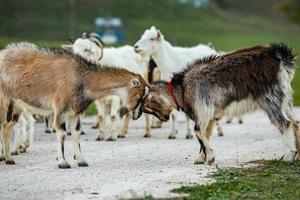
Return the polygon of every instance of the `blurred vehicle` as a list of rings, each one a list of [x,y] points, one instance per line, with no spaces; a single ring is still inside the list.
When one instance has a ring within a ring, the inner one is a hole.
[[[108,18],[102,17],[97,17],[95,20],[95,28],[94,32],[95,32],[100,35],[101,38],[105,44],[115,44],[124,41],[124,36],[123,23],[122,19],[114,17],[106,17]]]

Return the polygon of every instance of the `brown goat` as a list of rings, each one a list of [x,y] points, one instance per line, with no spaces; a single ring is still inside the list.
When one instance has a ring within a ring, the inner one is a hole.
[[[55,128],[58,141],[58,154],[57,159],[59,168],[70,168],[64,157],[65,121],[69,122],[74,144],[74,157],[77,161],[79,166],[86,166],[88,165],[81,153],[79,138],[79,124],[78,126],[79,115],[86,110],[90,103],[107,95],[117,94],[123,97],[126,101],[123,105],[127,106],[120,110],[120,115],[126,114],[130,111],[134,111],[133,117],[136,119],[141,116],[141,100],[146,93],[148,87],[142,77],[123,69],[100,66],[81,57],[60,49],[49,49],[41,48],[28,43],[9,44],[6,49],[0,51],[0,119],[1,129],[3,140],[3,156],[7,164],[15,164],[9,153],[9,143],[10,131],[14,124],[18,119],[19,113],[25,108],[33,113],[38,113],[45,114],[54,113],[53,126]]]
[[[290,83],[293,78],[295,69],[294,62],[295,56],[292,50],[283,44],[273,44],[269,46],[259,46],[243,49],[230,53],[218,56],[214,56],[199,60],[189,66],[185,71],[175,74],[170,82],[156,82],[143,101],[143,111],[155,115],[163,121],[167,121],[173,108],[179,109],[185,112],[189,117],[195,121],[195,125],[194,130],[200,144],[200,153],[195,163],[198,164],[206,163],[211,164],[215,159],[213,151],[210,147],[209,140],[211,135],[211,131],[215,120],[223,115],[224,111],[233,103],[243,103],[247,102],[254,109],[260,109],[266,112],[270,120],[280,131],[283,137],[286,148],[286,153],[283,159],[290,160],[295,158],[300,160],[300,142],[299,127],[294,119],[292,111],[292,91]]]

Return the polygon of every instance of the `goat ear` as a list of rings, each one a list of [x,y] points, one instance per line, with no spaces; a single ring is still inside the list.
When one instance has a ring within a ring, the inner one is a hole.
[[[140,81],[137,79],[132,79],[131,81],[131,85],[134,87],[139,87],[140,85]]]
[[[150,30],[154,30],[155,32],[156,28],[155,26],[151,26]]]
[[[65,44],[61,45],[62,49],[69,51],[72,51],[73,49],[73,45],[63,45]]]
[[[157,39],[160,40],[162,35],[161,34],[160,30],[157,30]]]

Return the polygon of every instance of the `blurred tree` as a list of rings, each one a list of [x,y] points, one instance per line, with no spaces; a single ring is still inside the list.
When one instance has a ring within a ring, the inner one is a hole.
[[[279,9],[284,12],[287,13],[292,20],[298,23],[300,23],[300,0],[283,0],[279,5]]]

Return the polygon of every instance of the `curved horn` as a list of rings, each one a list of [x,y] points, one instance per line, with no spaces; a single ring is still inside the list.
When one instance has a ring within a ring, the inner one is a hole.
[[[105,46],[105,44],[101,38],[100,37],[98,38],[103,47]]]
[[[72,52],[73,50],[73,45],[71,45],[67,44],[69,45],[63,44],[62,43],[61,48],[65,50],[70,51]]]
[[[103,45],[101,46],[105,46],[105,44],[99,35],[100,34],[94,33],[89,33],[88,36],[90,38],[95,38]]]
[[[99,48],[101,49],[101,56],[97,59],[100,60],[103,58],[103,47],[102,44]]]

